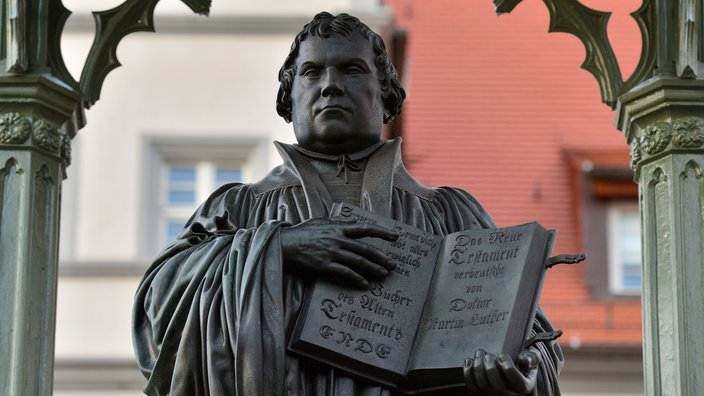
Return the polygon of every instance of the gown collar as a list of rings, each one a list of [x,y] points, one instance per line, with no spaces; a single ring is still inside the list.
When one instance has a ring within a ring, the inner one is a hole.
[[[367,149],[348,155],[361,159],[368,155],[368,161],[364,170],[360,201],[363,208],[384,216],[391,217],[391,195],[394,187],[402,189],[415,195],[424,200],[433,200],[434,190],[423,186],[409,175],[405,168],[401,159],[401,137],[393,140],[385,140]],[[298,185],[302,187],[306,197],[310,218],[329,216],[333,201],[318,173],[310,162],[304,156],[327,156],[326,154],[314,153],[304,149],[305,155],[301,148],[296,146],[279,142],[273,142],[284,160],[284,164],[276,168],[261,181],[252,185],[256,195],[279,188]],[[336,159],[340,156],[332,156]]]

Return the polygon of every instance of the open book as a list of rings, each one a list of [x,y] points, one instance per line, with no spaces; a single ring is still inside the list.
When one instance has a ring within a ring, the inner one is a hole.
[[[291,351],[408,393],[423,390],[464,386],[462,367],[466,358],[473,358],[478,347],[496,355],[507,351],[514,359],[523,348],[533,322],[548,260],[556,233],[545,229],[536,222],[506,228],[470,230],[453,233],[443,238],[348,204],[336,204],[333,215],[357,218],[358,222],[372,223],[395,230],[401,235],[396,242],[366,237],[364,241],[382,251],[397,265],[383,281],[371,284],[368,290],[349,288],[319,280],[308,296],[297,322],[289,347]]]

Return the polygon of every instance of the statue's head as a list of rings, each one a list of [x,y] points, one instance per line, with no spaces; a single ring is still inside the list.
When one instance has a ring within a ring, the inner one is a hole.
[[[381,37],[356,18],[345,14],[334,15],[324,12],[319,14],[296,36],[289,54],[279,72],[280,87],[277,98],[277,112],[288,122],[293,122],[294,131],[301,147],[333,154],[360,150],[380,140],[382,124],[390,121],[400,113],[405,93],[397,78],[397,73],[390,60]]]

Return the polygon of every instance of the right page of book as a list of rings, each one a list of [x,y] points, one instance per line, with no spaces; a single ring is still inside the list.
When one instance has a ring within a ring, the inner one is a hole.
[[[507,352],[515,358],[520,351],[534,316],[545,270],[545,264],[551,250],[554,233],[534,222],[513,227],[464,231],[448,235],[445,239],[421,321],[420,327],[409,364],[409,370],[435,370],[452,369],[456,374],[466,358],[473,358],[478,347],[496,355]]]

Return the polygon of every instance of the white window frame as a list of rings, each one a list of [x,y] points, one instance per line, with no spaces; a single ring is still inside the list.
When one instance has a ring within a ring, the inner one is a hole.
[[[170,222],[175,221],[184,224],[190,217],[198,206],[210,196],[220,186],[217,182],[215,176],[218,169],[226,168],[239,169],[241,173],[240,179],[227,182],[242,182],[244,173],[241,162],[233,161],[227,161],[229,162],[208,160],[188,161],[181,160],[179,161],[162,163],[161,179],[160,220],[159,232],[160,238],[160,245],[165,246],[172,242],[167,240],[168,226]],[[169,186],[169,168],[179,166],[195,168],[195,202],[191,205],[171,205],[168,200]]]
[[[637,202],[616,202],[609,204],[607,215],[607,228],[608,240],[607,244],[608,254],[609,289],[612,294],[621,295],[640,295],[642,288],[633,288],[625,286],[623,280],[624,275],[623,260],[623,250],[620,244],[620,237],[623,231],[623,224],[622,220],[624,216],[637,216],[639,225],[638,236],[639,245],[642,245],[640,229],[640,214]],[[642,266],[642,246],[640,246],[639,253],[639,261]],[[642,284],[642,273],[641,275],[641,286]]]
[[[144,260],[152,261],[159,251],[173,241],[166,241],[168,218],[186,221],[200,204],[218,187],[205,181],[196,186],[196,205],[165,209],[167,189],[168,165],[194,165],[206,172],[214,172],[215,167],[240,167],[242,182],[248,183],[263,177],[270,169],[269,161],[270,151],[265,148],[271,145],[270,140],[260,137],[235,136],[231,137],[213,136],[209,137],[201,133],[193,133],[188,136],[148,135],[144,136],[144,157],[145,169],[149,170],[143,176],[141,203],[142,209],[141,224],[140,255]]]

